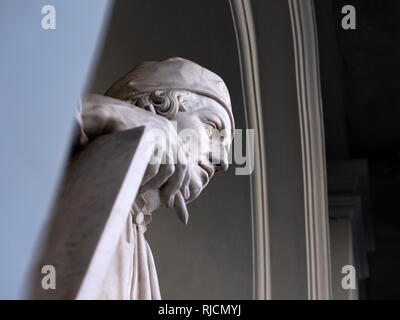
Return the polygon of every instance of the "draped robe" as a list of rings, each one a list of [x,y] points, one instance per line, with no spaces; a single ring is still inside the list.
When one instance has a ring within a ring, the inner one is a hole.
[[[98,299],[139,300],[161,300],[159,285],[153,256],[149,245],[144,236],[148,225],[151,221],[151,214],[136,210],[136,208],[131,210],[124,229],[121,235],[116,249],[104,280]]]

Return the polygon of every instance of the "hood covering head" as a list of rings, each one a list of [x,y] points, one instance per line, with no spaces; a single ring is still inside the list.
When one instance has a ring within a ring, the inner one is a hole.
[[[107,91],[105,95],[126,101],[134,95],[153,92],[157,90],[184,90],[208,97],[216,101],[225,108],[231,121],[232,133],[234,130],[234,121],[229,93],[227,88],[223,80],[219,76],[205,68],[191,61],[179,57],[175,57],[162,61],[151,61],[140,63],[124,76],[115,82]]]

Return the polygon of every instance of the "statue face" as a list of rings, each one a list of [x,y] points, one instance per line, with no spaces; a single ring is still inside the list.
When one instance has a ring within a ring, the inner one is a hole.
[[[106,95],[125,101],[137,107],[146,109],[177,123],[177,132],[180,139],[174,147],[179,145],[180,154],[185,151],[181,144],[182,140],[189,152],[189,166],[177,166],[178,170],[174,173],[175,179],[171,178],[167,183],[160,188],[162,194],[169,193],[168,200],[162,199],[163,204],[167,203],[170,208],[173,199],[170,193],[175,193],[180,182],[187,203],[197,197],[216,171],[226,170],[228,166],[228,153],[232,137],[231,137],[233,117],[227,109],[217,101],[222,101],[230,110],[230,101],[228,89],[223,81],[218,75],[195,63],[186,59],[175,57],[161,61],[149,61],[139,64],[124,76],[113,84],[111,88],[107,90]],[[154,194],[148,197],[154,200],[159,189],[152,189]],[[166,142],[172,137],[176,137],[174,132],[166,138]],[[184,167],[184,180],[181,184],[182,168]],[[217,99],[215,100],[200,94],[205,93]],[[189,191],[186,184],[189,180]],[[186,143],[182,136],[186,136]]]
[[[178,134],[184,142],[189,152],[190,160],[191,179],[189,184],[190,194],[188,201],[195,199],[213,176],[216,171],[226,171],[228,167],[228,158],[229,150],[232,138],[231,134],[232,130],[230,120],[226,110],[217,102],[210,98],[192,93],[190,98],[184,106],[185,111],[177,113],[175,117],[171,120],[176,121]]]

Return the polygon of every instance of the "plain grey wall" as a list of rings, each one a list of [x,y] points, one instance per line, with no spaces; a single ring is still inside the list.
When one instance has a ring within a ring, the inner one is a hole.
[[[182,226],[172,211],[162,210],[156,212],[146,234],[155,258],[160,282],[162,297],[168,299],[248,299],[252,298],[252,274],[250,188],[249,176],[236,176],[232,165],[226,174],[217,174],[198,199],[189,205],[190,219],[187,227]],[[180,56],[194,61],[220,75],[225,81],[230,91],[237,128],[245,128],[239,65],[234,29],[228,1],[202,0],[185,1],[181,0],[160,1],[156,0],[136,1],[118,0],[115,7],[109,31],[90,91],[103,94],[112,83],[139,62],[147,60],[160,60],[174,56]]]

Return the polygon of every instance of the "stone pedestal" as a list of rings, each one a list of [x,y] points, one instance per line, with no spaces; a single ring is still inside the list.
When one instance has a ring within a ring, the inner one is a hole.
[[[34,271],[32,290],[32,297],[36,299],[94,299],[98,294],[104,277],[135,198],[153,148],[144,138],[146,132],[143,126],[131,130],[100,136],[72,155],[52,213],[51,219],[48,223],[48,232],[42,243],[42,254]],[[43,265],[51,265],[55,267],[56,273],[56,289],[43,289],[41,283],[44,276],[41,272]]]

